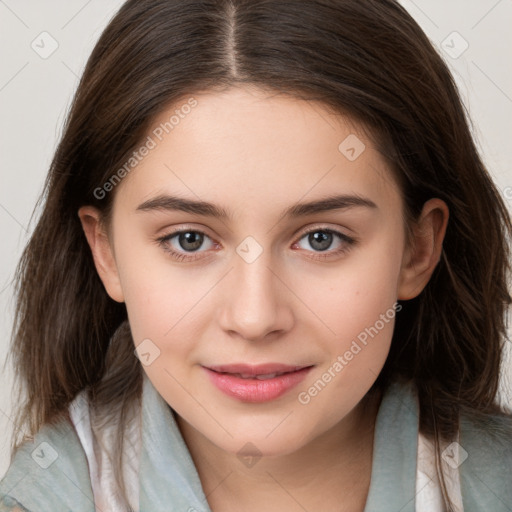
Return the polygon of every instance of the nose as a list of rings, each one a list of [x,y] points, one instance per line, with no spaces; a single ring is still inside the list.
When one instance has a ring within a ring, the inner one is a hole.
[[[291,302],[292,295],[283,282],[286,281],[272,263],[270,251],[264,251],[256,260],[249,263],[237,255],[234,256],[234,267],[224,285],[224,297],[220,319],[220,325],[224,331],[231,335],[252,341],[263,341],[283,334],[293,327],[294,319]]]

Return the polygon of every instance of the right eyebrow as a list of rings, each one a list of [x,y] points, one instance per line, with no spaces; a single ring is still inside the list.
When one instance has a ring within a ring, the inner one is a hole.
[[[168,195],[161,195],[148,200],[139,205],[136,210],[141,211],[167,210],[172,211],[181,211],[204,216],[208,216],[226,219],[231,218],[231,215],[226,210],[211,203],[203,201],[199,201]]]

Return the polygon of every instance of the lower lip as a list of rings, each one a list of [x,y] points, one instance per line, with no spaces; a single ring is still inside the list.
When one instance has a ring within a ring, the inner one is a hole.
[[[265,380],[251,379],[246,379],[229,374],[216,372],[207,368],[203,367],[216,387],[227,395],[244,402],[266,402],[277,398],[281,396],[304,380],[312,367],[307,367],[297,371],[291,372]]]

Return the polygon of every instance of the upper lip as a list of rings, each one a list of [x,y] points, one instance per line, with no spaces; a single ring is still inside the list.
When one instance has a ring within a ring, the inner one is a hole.
[[[296,371],[313,365],[290,365],[278,363],[269,363],[254,365],[241,363],[239,364],[232,364],[209,366],[207,368],[214,371],[222,373],[242,374],[249,375],[263,375],[277,373],[286,373]]]

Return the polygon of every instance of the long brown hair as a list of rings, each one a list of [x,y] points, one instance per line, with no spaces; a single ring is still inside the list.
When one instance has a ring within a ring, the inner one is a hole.
[[[384,388],[397,377],[413,380],[418,390],[421,431],[435,440],[439,458],[439,438],[449,439],[456,431],[461,410],[478,417],[501,413],[494,401],[498,390],[502,348],[506,336],[505,313],[511,299],[508,288],[510,216],[477,151],[456,86],[445,63],[412,17],[395,0],[128,0],[109,23],[88,60],[47,177],[41,216],[19,263],[16,276],[17,306],[11,352],[19,384],[20,401],[12,453],[20,443],[18,432],[26,425],[32,435],[42,426],[65,416],[67,407],[80,390],[86,389],[98,409],[121,415],[119,447],[122,441],[123,422],[131,405],[141,399],[142,370],[134,351],[125,306],[110,299],[99,279],[76,210],[86,204],[97,206],[108,222],[115,190],[102,196],[94,192],[112,177],[146,136],[153,120],[166,106],[203,91],[225,89],[238,84],[250,84],[303,99],[317,100],[369,128],[398,180],[406,203],[405,219],[408,226],[417,217],[425,201],[435,196],[445,201],[451,211],[441,259],[426,289],[415,299],[403,302],[397,319],[389,357],[374,386]]]

